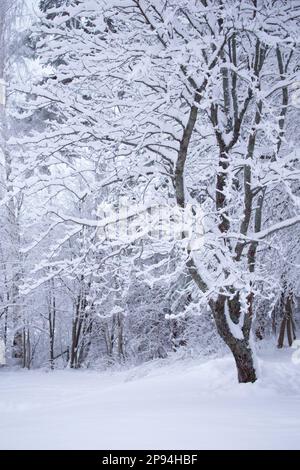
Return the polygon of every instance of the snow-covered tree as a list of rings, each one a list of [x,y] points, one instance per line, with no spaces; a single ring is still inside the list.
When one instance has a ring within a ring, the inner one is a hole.
[[[23,112],[45,112],[51,115],[43,128],[35,129],[17,143],[26,150],[26,166],[31,172],[26,184],[43,202],[44,209],[39,223],[47,226],[40,237],[32,236],[30,244],[35,251],[44,240],[51,248],[35,271],[38,286],[50,279],[44,268],[51,266],[50,278],[64,277],[73,278],[80,292],[73,316],[74,339],[86,324],[83,342],[90,349],[91,324],[99,325],[99,305],[112,320],[106,332],[110,338],[124,308],[127,288],[136,276],[151,286],[166,283],[166,295],[170,300],[169,320],[173,320],[173,345],[179,332],[184,337],[182,317],[210,308],[218,333],[234,355],[240,382],[253,382],[257,377],[252,347],[253,320],[257,309],[266,300],[271,304],[275,297],[273,257],[281,250],[280,256],[293,256],[294,250],[283,251],[277,243],[278,237],[291,247],[299,232],[299,168],[298,143],[292,126],[300,116],[293,100],[294,86],[298,79],[299,42],[298,36],[300,4],[296,1],[180,0],[77,0],[68,2],[41,2],[43,12],[33,34],[44,77],[19,91],[35,98],[25,102]],[[119,208],[125,199],[128,211],[125,218],[128,224],[139,217],[131,213],[142,200],[145,211],[155,206],[193,217],[202,226],[201,237],[183,231],[177,237],[154,236],[151,224],[137,224],[134,236],[123,235],[115,240],[106,237],[104,229],[120,222],[120,210],[116,220],[101,217],[99,207]],[[281,211],[278,199],[285,201]],[[104,301],[105,295],[114,305]],[[79,346],[75,344],[75,358]]]

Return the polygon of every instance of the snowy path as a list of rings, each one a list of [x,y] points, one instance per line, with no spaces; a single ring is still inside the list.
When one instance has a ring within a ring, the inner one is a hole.
[[[152,449],[277,448],[300,448],[300,366],[291,363],[291,351],[275,352],[269,357],[265,357],[261,364],[264,378],[254,384],[240,385],[236,383],[234,366],[230,357],[205,362],[190,360],[173,362],[161,361],[119,372],[59,371],[54,373],[42,371],[18,371],[0,370],[0,449],[136,449],[141,448]]]

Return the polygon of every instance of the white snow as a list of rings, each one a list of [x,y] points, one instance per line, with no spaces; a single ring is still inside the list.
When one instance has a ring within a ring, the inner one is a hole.
[[[230,316],[228,304],[228,301],[225,302],[225,307],[224,311],[227,323],[230,331],[234,338],[241,340],[244,340],[244,336],[243,334],[242,327],[244,319],[244,315],[241,315],[241,321],[237,324],[233,322]]]
[[[294,350],[272,351],[259,360],[262,377],[254,384],[237,384],[233,361],[230,356],[207,361],[191,359],[178,361],[168,360],[155,361],[129,370],[109,372],[83,371],[13,371],[4,368],[0,369],[0,449],[198,449],[300,449],[300,365],[292,362]]]

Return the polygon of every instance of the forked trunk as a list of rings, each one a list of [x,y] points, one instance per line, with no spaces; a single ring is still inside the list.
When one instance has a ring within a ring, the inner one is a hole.
[[[224,295],[219,295],[217,301],[210,303],[218,332],[221,337],[231,351],[234,357],[238,374],[238,381],[241,383],[255,382],[257,378],[254,362],[253,353],[249,341],[252,319],[252,297],[248,297],[248,311],[245,316],[243,325],[239,326],[238,322],[241,313],[241,309],[238,292],[231,301]]]

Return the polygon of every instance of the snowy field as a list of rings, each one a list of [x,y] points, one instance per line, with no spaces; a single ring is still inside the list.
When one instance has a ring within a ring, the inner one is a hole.
[[[292,363],[290,350],[267,354],[259,361],[264,377],[254,384],[237,385],[232,359],[228,356],[210,361],[190,360],[176,361],[172,360],[158,361],[128,370],[109,372],[81,371],[18,371],[0,370],[0,449],[203,449],[300,449],[300,366]]]

